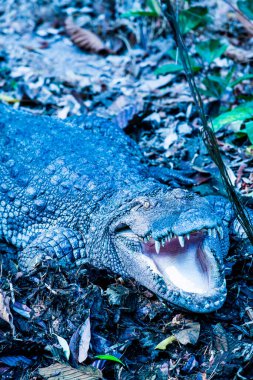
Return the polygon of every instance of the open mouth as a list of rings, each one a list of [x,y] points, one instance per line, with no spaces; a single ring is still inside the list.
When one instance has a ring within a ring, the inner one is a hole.
[[[218,227],[212,228],[204,228],[198,231],[194,230],[184,235],[177,235],[171,232],[159,239],[154,239],[150,233],[145,235],[145,237],[141,237],[134,233],[129,226],[121,224],[116,231],[116,235],[120,248],[129,254],[129,259],[135,260],[135,255],[142,255],[143,266],[144,265],[157,274],[163,279],[168,288],[168,293],[177,293],[186,298],[190,294],[192,299],[204,300],[207,308],[217,309],[221,304],[221,298],[225,298],[224,296],[215,298],[217,292],[219,294],[219,287],[224,287],[224,279],[220,272],[218,263],[213,251],[210,247],[213,241],[223,237],[222,228]],[[208,299],[213,297],[216,304],[211,305]],[[179,304],[184,304],[182,299]],[[182,307],[192,308],[184,305]]]
[[[177,287],[187,292],[198,293],[203,293],[207,292],[210,286],[210,277],[209,275],[211,263],[205,255],[201,247],[204,237],[204,233],[201,231],[189,235],[189,238],[175,237],[163,240],[161,245],[152,238],[146,243],[142,243],[142,252],[153,260],[161,274]]]

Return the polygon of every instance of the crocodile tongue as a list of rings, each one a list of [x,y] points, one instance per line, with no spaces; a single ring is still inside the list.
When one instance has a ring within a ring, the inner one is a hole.
[[[207,292],[210,287],[209,280],[209,270],[210,264],[205,254],[201,248],[203,237],[201,233],[191,234],[189,241],[185,238],[184,247],[181,246],[177,237],[173,238],[172,240],[165,243],[164,247],[160,247],[159,255],[156,253],[155,246],[155,242],[152,238],[148,243],[142,243],[143,254],[152,259],[160,273],[178,288],[187,292],[203,294],[203,293]]]

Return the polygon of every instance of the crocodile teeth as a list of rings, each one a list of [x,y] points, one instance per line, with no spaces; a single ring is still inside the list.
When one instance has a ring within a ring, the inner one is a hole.
[[[160,249],[160,245],[161,245],[159,241],[155,240],[155,249],[157,254],[159,254]]]
[[[221,226],[220,226],[216,229],[218,229],[218,233],[219,233],[221,239],[223,239],[224,235],[223,234],[223,230]]]
[[[182,236],[178,236],[179,242],[181,247],[184,247],[184,237]]]
[[[208,232],[208,236],[211,237],[212,235],[212,229],[208,229],[207,232]]]
[[[214,227],[212,230],[212,234],[213,238],[216,238],[216,230]]]
[[[162,247],[166,246],[165,245],[166,239],[164,237],[161,241]]]
[[[188,241],[190,238],[190,233],[188,233],[186,234]]]

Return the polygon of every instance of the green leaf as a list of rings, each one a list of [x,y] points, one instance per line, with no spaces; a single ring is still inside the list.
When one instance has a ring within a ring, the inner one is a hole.
[[[203,82],[206,88],[205,90],[201,89],[200,90],[204,95],[208,97],[212,96],[216,98],[221,98],[226,90],[232,86],[230,84],[231,78],[235,70],[235,67],[233,67],[228,71],[227,76],[223,77],[220,75],[207,75]]]
[[[210,75],[209,75],[203,80],[203,84],[205,85],[205,90],[201,89],[201,93],[208,97],[221,98],[226,89],[227,85],[226,80],[220,76]]]
[[[157,75],[165,75],[171,73],[178,73],[185,70],[181,64],[171,63],[162,66],[156,69],[154,73]],[[202,67],[196,64],[191,65],[193,72],[197,72],[200,71]]]
[[[233,87],[242,82],[245,80],[253,79],[253,74],[247,74],[242,76],[230,83],[230,86]]]
[[[131,10],[129,11],[124,13],[119,17],[123,18],[138,17],[157,17],[157,16],[156,12],[152,11],[136,10]]]
[[[253,121],[249,121],[251,122],[248,122],[244,125],[246,125],[246,132],[251,143],[253,144]]]
[[[253,4],[252,0],[238,0],[237,3],[237,5],[241,12],[245,14],[249,19],[253,20]]]
[[[96,355],[94,358],[102,360],[107,360],[115,362],[120,364],[124,366],[126,365],[121,361],[121,360],[116,357],[112,355],[105,354],[103,355]]]
[[[133,9],[126,12],[121,15],[121,18],[140,17],[159,17],[161,14],[161,8],[159,4],[158,0],[148,0],[146,1],[147,9],[145,10],[140,9],[135,10]]]
[[[147,5],[151,10],[153,12],[158,16],[162,15],[161,14],[161,8],[159,4],[158,0],[147,0]]]
[[[234,122],[238,122],[239,121],[243,122],[248,119],[251,119],[253,116],[253,102],[247,102],[243,104],[236,107],[230,111],[224,113],[220,115],[213,120],[213,125],[214,131],[217,131],[224,126]]]
[[[196,6],[192,7],[191,7],[186,10],[182,10],[179,15],[179,21],[180,29],[182,34],[186,34],[187,33],[193,29],[197,28],[197,27],[206,25],[209,22],[208,11],[207,7]]]
[[[205,41],[201,42],[196,46],[196,50],[203,60],[209,64],[211,64],[215,59],[219,57],[226,51],[227,47],[227,45],[222,43],[217,39],[212,39]]]
[[[170,49],[166,52],[169,57],[173,60],[179,62],[177,63],[181,63],[180,56],[178,50],[179,49]]]
[[[236,67],[234,64],[229,70],[226,76],[225,77],[226,85],[230,87],[231,87],[231,80],[234,73],[236,69]]]
[[[157,75],[165,75],[169,73],[174,73],[178,72],[183,71],[183,66],[179,64],[173,63],[168,63],[170,64],[166,64],[156,69],[154,73]]]

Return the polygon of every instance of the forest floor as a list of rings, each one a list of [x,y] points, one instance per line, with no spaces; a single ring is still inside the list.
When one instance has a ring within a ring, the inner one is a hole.
[[[55,269],[41,270],[29,277],[19,276],[14,248],[0,245],[2,261],[0,283],[0,379],[105,379],[110,380],[253,379],[253,285],[252,258],[244,259],[231,248],[226,264],[228,295],[223,308],[211,314],[198,315],[183,311],[171,306],[131,280],[125,281],[113,274],[87,267],[76,270]],[[0,100],[18,109],[24,109],[39,115],[46,114],[64,119],[69,116],[93,112],[111,118],[138,143],[150,165],[163,166],[178,170],[195,183],[187,188],[203,195],[213,193],[225,194],[216,168],[208,155],[200,134],[201,124],[189,90],[170,28],[161,15],[156,1],[149,1],[144,13],[128,13],[133,8],[140,9],[133,0],[117,1],[62,0],[46,1],[33,0],[28,2],[7,0],[0,3]],[[253,187],[253,128],[251,118],[229,115],[230,124],[225,120],[224,113],[245,103],[252,109],[252,96],[253,25],[249,18],[235,9],[232,1],[196,1],[180,12],[186,44],[191,57],[195,78],[204,100],[207,115],[213,118],[217,140],[232,181],[246,203],[252,207]],[[155,349],[157,345],[168,337],[167,345],[164,350]],[[184,186],[173,179],[169,184],[173,187]],[[96,357],[107,354],[107,360]]]

